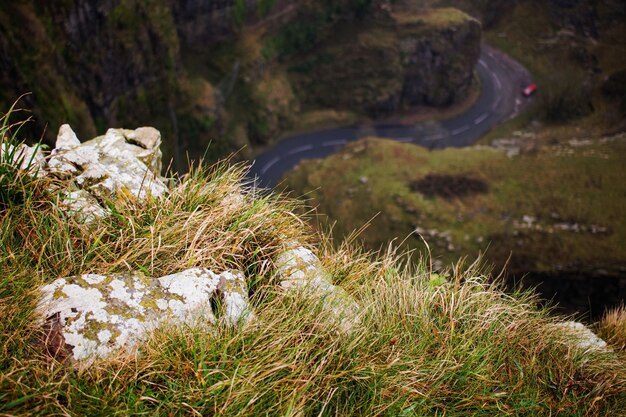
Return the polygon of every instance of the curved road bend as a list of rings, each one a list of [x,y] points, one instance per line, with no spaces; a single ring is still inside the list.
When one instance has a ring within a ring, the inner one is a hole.
[[[462,147],[470,145],[499,123],[518,114],[524,105],[520,92],[523,86],[531,81],[526,69],[503,53],[487,45],[483,45],[477,68],[477,72],[481,82],[481,92],[475,103],[464,113],[443,121],[427,121],[409,125],[376,123],[364,125],[355,125],[328,129],[298,134],[287,138],[276,144],[258,156],[251,167],[249,175],[260,187],[273,187],[278,183],[284,173],[292,169],[303,159],[322,158],[338,151],[346,144],[367,136],[373,136],[392,139],[402,142],[416,144],[429,148]]]

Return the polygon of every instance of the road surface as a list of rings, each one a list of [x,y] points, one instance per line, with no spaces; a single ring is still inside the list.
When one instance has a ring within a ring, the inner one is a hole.
[[[432,149],[469,146],[499,123],[517,115],[523,108],[527,102],[521,95],[522,88],[530,82],[530,77],[524,67],[503,53],[487,45],[483,45],[476,70],[481,82],[481,90],[478,98],[472,106],[464,112],[449,119],[438,121],[426,121],[415,124],[401,124],[375,123],[364,125],[355,125],[321,130],[298,134],[286,138],[265,151],[256,158],[250,170],[250,177],[255,178],[258,186],[269,188],[275,186],[286,172],[292,169],[303,159],[322,158],[338,151],[348,143],[369,136],[393,139],[401,142],[417,144]]]

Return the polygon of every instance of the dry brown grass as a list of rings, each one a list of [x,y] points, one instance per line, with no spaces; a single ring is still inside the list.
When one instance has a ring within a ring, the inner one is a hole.
[[[622,305],[606,312],[597,326],[599,336],[605,340],[608,344],[618,351],[625,352],[626,354],[626,307]]]

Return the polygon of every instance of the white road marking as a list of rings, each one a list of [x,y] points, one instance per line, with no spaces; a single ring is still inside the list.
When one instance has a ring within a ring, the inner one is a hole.
[[[426,141],[434,141],[442,139],[444,136],[443,134],[437,134],[439,135],[430,136],[423,139]]]
[[[486,69],[488,69],[488,67],[485,62],[481,59],[480,61],[479,59],[479,64],[482,66]]]
[[[313,149],[313,146],[311,145],[305,145],[297,148],[295,148],[288,152],[289,155],[292,155],[303,152]]]
[[[494,111],[498,110],[498,107],[501,100],[501,96],[500,98],[499,96],[492,106],[492,111]]]
[[[483,113],[483,114],[479,116],[479,117],[474,120],[474,124],[477,125],[483,122],[488,116],[488,114],[487,113]]]
[[[272,159],[262,167],[261,171],[261,175],[265,174],[270,168],[278,162],[280,161],[280,157],[276,157]]]
[[[494,73],[494,79],[496,83],[498,91],[502,89],[502,85],[500,80],[497,74]]]
[[[414,141],[412,137],[402,137],[396,139],[398,142],[407,143]]]
[[[452,133],[453,136],[457,135],[466,131],[469,130],[470,127],[466,125],[460,128],[453,130]]]
[[[326,147],[333,146],[339,146],[344,145],[348,142],[345,140],[337,140],[335,141],[330,141],[324,142],[323,141],[322,146]]]

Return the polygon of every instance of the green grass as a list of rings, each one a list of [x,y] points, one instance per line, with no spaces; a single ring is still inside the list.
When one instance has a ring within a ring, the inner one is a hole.
[[[419,227],[423,236],[433,248],[433,254],[447,263],[455,262],[460,256],[475,256],[486,250],[488,260],[502,267],[513,252],[508,266],[516,272],[552,270],[557,265],[566,268],[592,270],[596,268],[616,269],[626,258],[626,230],[621,221],[624,211],[624,186],[622,180],[626,174],[621,156],[626,151],[623,136],[609,143],[596,143],[581,147],[567,146],[555,148],[542,148],[510,159],[499,150],[484,148],[452,149],[430,152],[422,148],[383,140],[371,139],[350,145],[342,152],[321,161],[304,162],[286,180],[286,185],[319,211],[321,224],[334,224],[333,235],[338,241],[367,224],[359,239],[370,249],[384,247],[392,240],[414,249],[425,250],[420,236],[412,232]],[[458,198],[428,197],[411,189],[411,184],[431,174],[457,175],[486,182],[488,192]],[[573,223],[606,227],[606,233],[579,233],[556,229],[554,224]],[[526,228],[522,225],[524,216],[532,216],[540,227]],[[449,238],[440,235],[447,230]]]
[[[347,242],[338,248],[310,232],[303,219],[294,214],[299,204],[276,195],[247,194],[243,202],[232,197],[241,193],[242,167],[223,164],[191,170],[165,199],[147,201],[145,207],[124,198],[110,203],[112,216],[85,225],[76,222],[57,207],[51,178],[32,178],[26,198],[0,210],[0,413],[8,415],[185,415],[294,416],[325,415],[412,416],[435,415],[459,416],[524,415],[602,416],[622,413],[626,406],[626,362],[615,353],[589,353],[577,349],[570,336],[552,327],[556,320],[527,293],[504,294],[479,266],[458,264],[446,273],[432,274],[427,261],[391,251],[375,255]],[[134,357],[123,354],[80,371],[45,357],[38,342],[43,332],[34,311],[38,287],[59,277],[89,272],[100,273],[141,270],[155,277],[194,266],[243,269],[250,280],[253,306],[258,321],[236,330],[220,326],[210,334],[198,328],[164,328],[155,332]],[[350,333],[339,333],[321,305],[299,295],[288,295],[275,291],[273,257],[292,239],[313,244],[336,284],[344,287],[360,305],[360,320]],[[1,141],[12,140],[3,127]],[[53,181],[58,188],[68,185]]]

